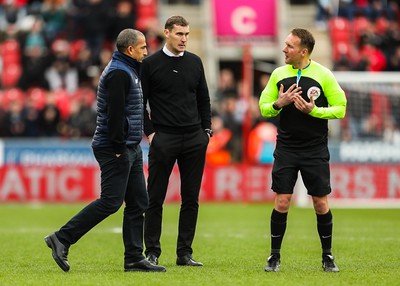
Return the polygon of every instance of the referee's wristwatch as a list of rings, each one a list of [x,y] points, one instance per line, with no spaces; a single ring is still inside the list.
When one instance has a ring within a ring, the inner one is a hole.
[[[272,105],[273,109],[278,110],[282,109],[276,104],[276,103],[275,101]]]
[[[211,138],[213,135],[213,131],[210,129],[204,129],[204,130]]]

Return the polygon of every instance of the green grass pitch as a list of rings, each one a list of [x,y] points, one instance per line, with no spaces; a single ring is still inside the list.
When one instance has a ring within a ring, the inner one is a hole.
[[[45,245],[43,237],[60,227],[84,206],[73,204],[15,205],[6,204],[0,205],[0,285],[250,285],[400,285],[400,209],[333,209],[334,224],[333,252],[340,269],[340,273],[326,273],[322,272],[320,245],[317,233],[315,215],[313,209],[292,207],[289,213],[287,229],[282,248],[281,273],[265,273],[264,268],[269,251],[269,219],[272,208],[271,204],[211,204],[201,203],[197,231],[193,246],[195,259],[204,263],[204,267],[198,268],[179,267],[175,265],[175,251],[179,206],[175,204],[167,204],[164,209],[164,218],[162,240],[163,253],[160,258],[160,264],[167,266],[167,273],[124,273],[123,268],[123,251],[121,230],[122,216],[122,209],[101,223],[74,245],[70,249],[69,259],[71,267],[70,272],[64,273],[51,258],[51,250]]]

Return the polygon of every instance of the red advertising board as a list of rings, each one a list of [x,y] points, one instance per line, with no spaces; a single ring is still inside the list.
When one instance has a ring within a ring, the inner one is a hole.
[[[89,201],[98,198],[100,182],[99,168],[95,166],[66,166],[58,167],[11,165],[0,166],[0,202],[74,202]],[[201,200],[216,202],[226,201],[241,202],[271,202],[274,196],[270,189],[271,183],[271,165],[254,166],[250,165],[228,165],[230,166],[213,167],[207,166],[204,175],[201,193]],[[364,164],[350,165],[344,164],[333,164],[331,168],[332,198],[343,199],[400,199],[400,167],[397,163],[392,165]],[[170,181],[166,202],[175,202],[180,201],[180,178],[178,169],[174,168]]]
[[[100,177],[98,167],[92,166],[49,166],[51,167],[40,166],[10,165],[0,166],[0,202],[6,202],[10,201],[17,202],[75,202],[92,200],[98,197],[100,190]]]
[[[352,165],[334,165],[331,169],[331,180],[333,191],[333,197],[340,199],[392,199],[400,199],[400,168],[399,164],[388,165],[378,164],[354,164]]]

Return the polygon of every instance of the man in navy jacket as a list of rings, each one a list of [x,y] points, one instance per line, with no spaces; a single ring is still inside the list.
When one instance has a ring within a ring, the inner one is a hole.
[[[123,227],[123,239],[125,248],[124,257],[124,271],[139,271],[166,272],[165,268],[151,263],[143,256],[143,233],[144,213],[148,206],[148,199],[144,177],[142,151],[139,144],[143,135],[143,95],[139,75],[141,62],[147,54],[145,36],[139,31],[131,29],[124,29],[118,36],[116,42],[117,51],[113,53],[112,58],[102,73],[99,82],[97,96],[97,126],[92,142],[93,151],[101,171],[101,191],[100,198],[89,204],[57,231],[45,237],[45,242],[52,251],[53,258],[63,271],[69,271],[68,254],[69,247],[74,244],[91,229],[110,215],[118,211],[124,201],[126,205],[124,210]]]

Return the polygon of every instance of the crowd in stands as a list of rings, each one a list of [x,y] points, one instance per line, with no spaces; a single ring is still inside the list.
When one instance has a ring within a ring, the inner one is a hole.
[[[330,36],[332,47],[332,53],[335,70],[368,71],[400,71],[400,2],[396,0],[341,0],[337,1],[323,0],[318,0],[318,11],[316,17],[316,24],[317,28],[324,29],[326,28]],[[337,2],[340,4],[336,7],[332,4]]]
[[[137,7],[140,1],[126,0],[17,0],[0,0],[0,137],[59,136],[69,138],[92,136],[95,128],[95,100],[98,78],[111,57],[117,35],[123,28],[132,28],[138,25],[146,35],[149,54],[159,49],[163,40],[160,28],[155,18],[150,18],[144,23],[137,12],[152,13],[147,7]]]
[[[112,0],[46,0],[40,1],[18,0],[0,0],[0,137],[35,137],[40,136],[70,138],[92,137],[95,126],[95,98],[99,75],[111,57],[116,36],[123,28],[136,27],[145,32],[149,54],[161,48],[163,41],[160,25],[155,17],[143,21],[137,14],[144,9],[134,6],[139,2],[152,2],[156,1]],[[335,1],[319,1],[318,25],[323,22],[332,39],[334,70],[384,71],[400,71],[400,56],[399,1],[372,1],[341,1],[338,10],[332,9],[328,4]],[[206,160],[213,165],[246,161],[260,163],[264,154],[270,154],[272,146],[265,152],[265,142],[274,143],[279,122],[277,118],[266,119],[261,117],[258,105],[259,97],[269,78],[269,74],[263,74],[257,78],[251,98],[243,98],[241,79],[232,69],[221,67],[216,93],[212,97],[214,135],[211,139]],[[368,138],[400,142],[400,94],[386,94],[346,91],[348,98],[348,112],[345,120],[332,123],[331,137],[338,140],[350,140]],[[189,0],[184,2],[198,2]]]
[[[319,0],[317,4],[316,27],[329,33],[332,50],[333,69],[337,71],[400,72],[400,1],[396,0],[341,0],[337,1]],[[379,139],[389,142],[400,143],[400,103],[399,84],[394,84],[391,90],[387,86],[382,88],[372,88],[372,92],[365,89],[349,88],[346,92],[348,99],[348,112],[342,128],[342,139],[347,140]],[[336,7],[332,3],[339,3]],[[385,89],[390,91],[383,93]]]

